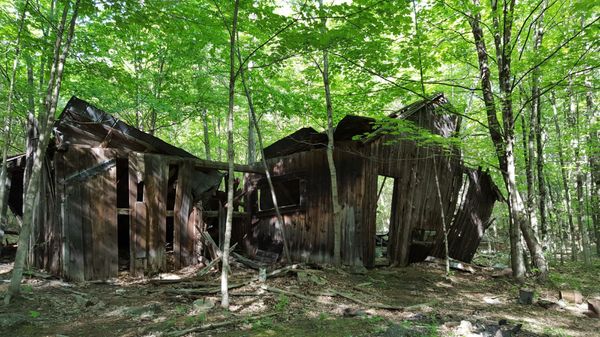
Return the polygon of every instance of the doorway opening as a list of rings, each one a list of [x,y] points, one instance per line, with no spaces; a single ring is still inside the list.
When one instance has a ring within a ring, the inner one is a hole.
[[[394,182],[394,178],[380,175],[377,180],[376,222],[375,251],[375,265],[389,265],[388,252],[387,252],[389,236],[389,231],[391,222],[393,205]]]

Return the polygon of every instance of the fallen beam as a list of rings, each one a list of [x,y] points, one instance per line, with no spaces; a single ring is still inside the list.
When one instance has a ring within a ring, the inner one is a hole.
[[[246,323],[250,321],[254,321],[276,316],[279,313],[272,313],[268,314],[254,316],[244,317],[229,321],[215,323],[203,325],[196,327],[191,328],[184,330],[180,330],[172,332],[165,334],[168,336],[178,337],[186,335],[192,333],[205,331],[238,324]]]

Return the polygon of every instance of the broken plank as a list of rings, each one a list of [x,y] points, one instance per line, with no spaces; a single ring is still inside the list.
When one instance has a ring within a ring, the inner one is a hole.
[[[197,273],[198,278],[199,277],[203,276],[209,272],[211,268],[215,265],[220,261],[221,261],[222,255],[223,254],[217,254],[219,255],[215,258],[206,266]],[[236,243],[229,249],[230,253],[234,250],[237,245],[237,243]]]
[[[252,269],[257,270],[264,267],[264,264],[254,261],[241,255],[237,253],[233,252],[232,254],[235,259],[246,266]]]

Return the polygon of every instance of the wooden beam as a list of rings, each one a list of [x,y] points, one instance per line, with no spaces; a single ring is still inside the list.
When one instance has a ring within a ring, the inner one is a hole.
[[[190,158],[171,156],[164,156],[168,158],[169,164],[178,164],[183,160],[190,161],[194,167],[204,169],[228,170],[228,163],[225,162],[213,161],[195,158]],[[256,165],[234,164],[234,171],[239,172],[243,172],[264,174],[264,169]]]
[[[208,218],[214,217],[218,217],[219,216],[219,212],[217,211],[203,211],[202,215]],[[247,212],[235,212],[234,210],[233,215],[233,217],[236,218],[236,217],[239,218],[247,217],[251,214]]]
[[[193,159],[192,161],[195,167],[202,168],[210,168],[220,170],[228,170],[228,163],[225,162],[211,161],[200,159]],[[261,174],[265,171],[259,167],[255,165],[234,164],[234,171],[238,172],[257,173]]]

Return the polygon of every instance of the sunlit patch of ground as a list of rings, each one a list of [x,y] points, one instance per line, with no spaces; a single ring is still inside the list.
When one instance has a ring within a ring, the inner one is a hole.
[[[485,336],[486,331],[498,329],[501,321],[503,330],[514,330],[516,336],[597,336],[600,329],[600,319],[585,317],[583,307],[570,304],[563,308],[545,309],[537,305],[521,305],[517,303],[519,287],[534,288],[538,298],[557,300],[558,289],[578,289],[586,296],[600,295],[600,260],[592,267],[570,265],[554,270],[549,282],[543,286],[530,281],[523,286],[506,277],[494,278],[491,271],[479,270],[473,275],[454,271],[450,277],[445,277],[443,270],[432,264],[419,264],[404,268],[383,268],[370,270],[363,274],[355,274],[345,269],[309,270],[311,277],[299,278],[295,272],[268,279],[266,287],[286,291],[285,295],[270,291],[257,281],[231,290],[231,306],[229,312],[219,308],[219,294],[193,295],[176,292],[182,289],[213,289],[219,286],[219,273],[215,272],[200,279],[194,277],[198,269],[191,268],[165,276],[159,281],[131,277],[125,274],[104,284],[86,283],[72,284],[53,279],[33,278],[25,279],[22,296],[9,307],[0,306],[1,336],[170,336],[181,330],[233,321],[237,324],[187,335],[192,336],[471,336]],[[232,284],[253,279],[257,272],[236,266],[232,276]],[[364,304],[378,304],[407,307],[407,310],[390,310],[371,307]],[[0,291],[5,290],[11,273],[0,271]],[[351,296],[355,301],[339,296],[336,292]],[[251,318],[266,314],[274,315],[258,319]]]

